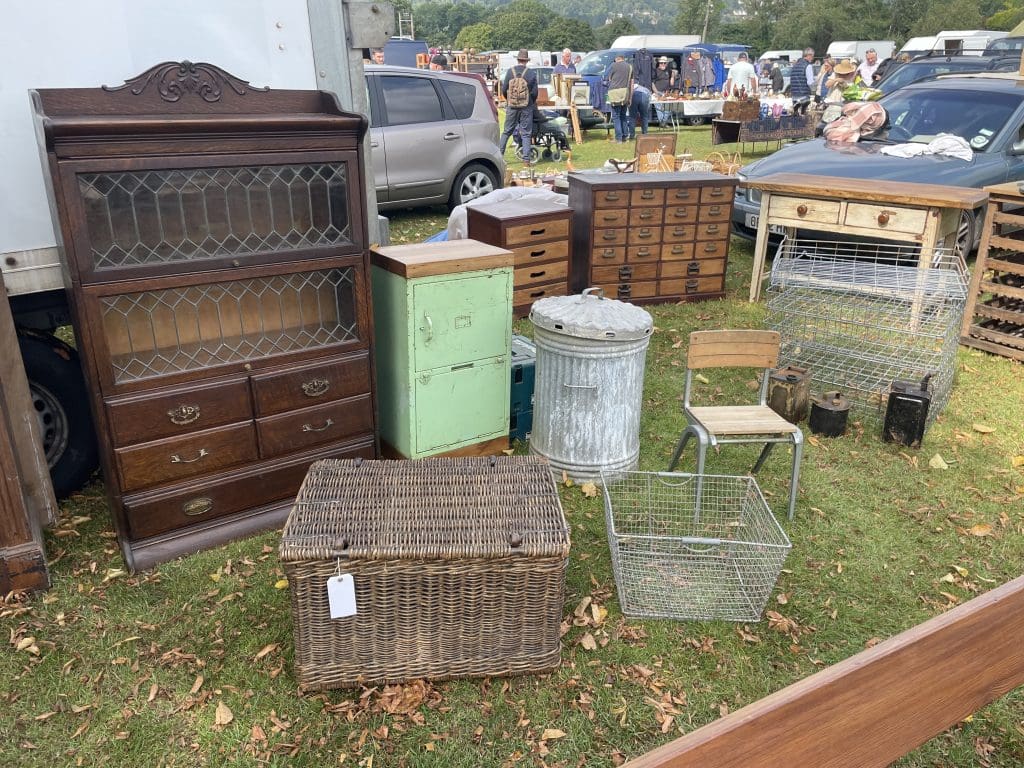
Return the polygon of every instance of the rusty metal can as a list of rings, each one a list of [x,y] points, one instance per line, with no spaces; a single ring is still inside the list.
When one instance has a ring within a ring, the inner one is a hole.
[[[810,402],[810,389],[811,377],[808,369],[790,365],[773,371],[769,377],[768,404],[774,411],[788,421],[795,424],[807,418]]]

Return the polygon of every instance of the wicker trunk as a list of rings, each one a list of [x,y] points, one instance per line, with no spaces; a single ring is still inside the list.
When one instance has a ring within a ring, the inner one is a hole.
[[[296,676],[306,691],[421,678],[441,679],[543,672],[557,667],[560,653],[559,631],[570,540],[568,527],[549,468],[539,457],[492,457],[432,458],[415,461],[324,460],[312,465],[284,529],[280,552],[289,583],[294,624]],[[331,619],[326,580],[337,574],[350,574],[354,581],[356,614]]]

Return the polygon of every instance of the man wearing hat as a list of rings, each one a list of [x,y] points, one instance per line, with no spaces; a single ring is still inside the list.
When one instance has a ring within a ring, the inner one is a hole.
[[[536,73],[527,66],[529,55],[527,49],[519,49],[517,56],[517,64],[506,71],[502,83],[501,92],[506,98],[506,109],[504,127],[499,144],[501,153],[504,154],[509,139],[518,128],[521,151],[524,162],[529,163],[533,116],[538,95],[538,85]],[[510,104],[509,88],[512,79],[524,78],[528,89],[528,100],[525,106],[514,106]]]
[[[653,91],[658,94],[663,94],[676,87],[676,73],[668,56],[662,56],[658,58],[656,67],[653,78]]]
[[[443,70],[447,69],[448,62],[446,57],[442,54],[435,54],[431,59],[429,69],[432,70]]]
[[[725,93],[731,95],[734,91],[738,93],[745,88],[747,93],[751,95],[758,93],[758,79],[753,67],[749,62],[747,53],[742,51],[737,54],[737,61],[730,68],[723,89]]]
[[[843,93],[850,85],[855,85],[857,78],[857,67],[851,59],[845,59],[833,67],[833,74],[827,83],[828,91],[824,100],[826,104],[842,104],[844,100]]]

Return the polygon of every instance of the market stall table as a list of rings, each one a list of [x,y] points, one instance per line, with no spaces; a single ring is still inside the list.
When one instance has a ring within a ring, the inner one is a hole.
[[[724,99],[697,99],[656,99],[651,102],[660,124],[670,123],[676,128],[680,122],[692,125],[702,124],[706,118],[711,118],[721,114],[725,102]]]

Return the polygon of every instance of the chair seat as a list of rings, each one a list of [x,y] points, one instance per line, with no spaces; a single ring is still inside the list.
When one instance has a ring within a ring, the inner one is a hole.
[[[751,405],[749,406],[724,406],[690,407],[687,412],[712,435],[778,435],[795,433],[800,429],[787,421],[767,406]]]

